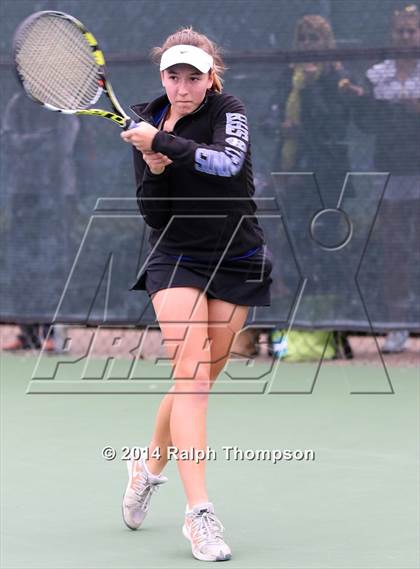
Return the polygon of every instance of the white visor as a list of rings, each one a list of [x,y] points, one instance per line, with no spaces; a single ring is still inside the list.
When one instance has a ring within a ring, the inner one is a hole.
[[[160,68],[161,71],[178,64],[187,64],[196,68],[203,73],[207,73],[213,66],[213,57],[200,48],[189,45],[176,45],[166,50],[161,57]]]

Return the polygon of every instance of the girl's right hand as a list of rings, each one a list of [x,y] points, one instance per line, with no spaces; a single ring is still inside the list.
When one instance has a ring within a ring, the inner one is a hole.
[[[155,152],[151,151],[146,151],[142,153],[144,160],[148,166],[152,174],[158,175],[163,173],[166,167],[173,162],[166,156],[160,153]]]

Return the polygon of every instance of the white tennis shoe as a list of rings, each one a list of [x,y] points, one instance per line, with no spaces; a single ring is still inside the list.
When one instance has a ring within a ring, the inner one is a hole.
[[[127,527],[133,530],[139,529],[144,520],[149,508],[151,498],[154,492],[156,492],[160,485],[167,482],[167,478],[161,475],[154,475],[149,472],[145,464],[144,456],[142,455],[140,459],[127,461],[127,465],[129,477],[128,484],[123,498],[122,507],[122,512],[123,520]]]
[[[186,510],[185,521],[182,531],[185,537],[190,541],[192,549],[192,553],[195,558],[202,561],[222,561],[229,560],[232,556],[230,548],[223,540],[223,535],[224,527],[215,515],[213,505],[210,501],[195,506],[191,511]]]

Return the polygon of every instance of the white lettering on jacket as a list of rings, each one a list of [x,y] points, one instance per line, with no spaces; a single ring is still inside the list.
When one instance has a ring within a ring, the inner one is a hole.
[[[225,177],[231,177],[237,174],[241,169],[246,156],[247,144],[249,138],[247,122],[246,116],[240,113],[226,113],[225,142],[227,146],[224,151],[218,151],[206,148],[197,148],[195,155],[195,167],[197,171],[213,175]]]

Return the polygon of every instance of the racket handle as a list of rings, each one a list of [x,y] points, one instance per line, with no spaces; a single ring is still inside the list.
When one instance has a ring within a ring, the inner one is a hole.
[[[124,128],[124,130],[130,130],[137,127],[139,123],[137,123],[134,121],[130,119],[130,120],[126,122],[126,124]]]
[[[137,127],[141,122],[145,122],[149,123],[149,121],[147,121],[141,117],[138,118],[142,119],[138,122],[136,122],[130,119],[128,119],[124,128],[124,130],[130,130]]]

